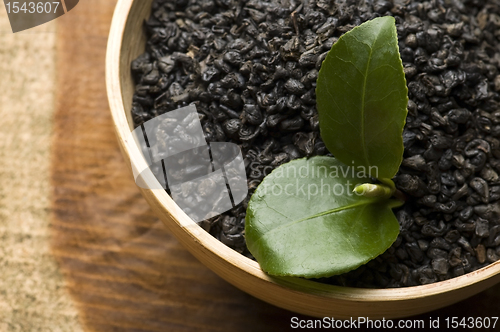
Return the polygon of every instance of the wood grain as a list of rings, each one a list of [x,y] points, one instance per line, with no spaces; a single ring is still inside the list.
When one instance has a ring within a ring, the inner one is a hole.
[[[50,141],[56,89],[55,79],[56,31],[55,21],[14,34],[10,26],[7,13],[3,4],[0,7],[0,193],[0,332],[46,331],[53,329],[55,320],[60,330],[79,332],[77,312],[63,286],[63,278],[51,253],[49,244],[50,234],[49,228],[50,190]]]
[[[67,286],[89,331],[124,331],[128,330],[161,331],[276,331],[289,324],[291,313],[266,304],[238,290],[218,277],[192,257],[173,237],[153,214],[134,183],[121,156],[113,129],[105,91],[104,74],[104,60],[107,38],[114,2],[86,0],[58,21],[58,85],[57,106],[54,122],[54,137],[52,145],[53,225],[52,249],[66,278]]]
[[[204,231],[189,218],[173,201],[164,190],[150,190],[141,189],[142,194],[166,226],[193,255],[217,274],[240,289],[267,302],[289,310],[318,317],[331,316],[348,319],[359,314],[373,318],[399,318],[424,313],[450,305],[487,289],[500,281],[500,261],[466,275],[433,284],[394,289],[370,289],[333,286],[298,278],[272,277],[263,272],[255,261],[246,258],[225,246]],[[139,172],[148,167],[136,144],[130,137],[130,108],[134,89],[129,66],[132,60],[144,52],[146,37],[141,31],[142,23],[148,16],[148,8],[152,0],[119,0],[114,15],[109,38],[106,61],[106,76],[108,96],[115,129],[123,155],[136,174],[141,173],[142,181],[149,182],[152,188],[157,182],[151,172]]]
[[[133,181],[116,143],[106,97],[104,78],[104,60],[107,37],[114,1],[86,0],[58,21],[58,86],[57,107],[54,122],[54,134],[52,160],[53,207],[53,230],[52,249],[66,278],[68,289],[80,312],[87,331],[285,331],[290,330],[290,319],[295,316],[304,317],[266,304],[236,289],[218,277],[191,256],[152,213]],[[429,317],[498,315],[496,305],[500,288],[496,287],[465,302],[416,317],[428,321]]]

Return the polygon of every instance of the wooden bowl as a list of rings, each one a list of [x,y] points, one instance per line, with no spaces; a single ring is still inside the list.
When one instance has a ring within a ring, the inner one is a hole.
[[[387,318],[396,318],[414,315],[434,310],[457,302],[489,288],[500,281],[500,261],[468,274],[449,280],[421,286],[393,289],[367,289],[333,286],[298,278],[276,277],[269,276],[260,269],[259,264],[224,245],[202,229],[182,211],[164,190],[148,190],[140,188],[141,192],[153,209],[168,228],[193,255],[222,278],[242,290],[260,299],[272,304],[295,312],[318,317],[334,317],[338,319],[354,317]],[[131,61],[144,52],[146,38],[143,28],[143,22],[150,14],[152,0],[119,0],[115,10],[108,42],[106,65],[107,92],[114,124],[120,147],[128,165],[136,169],[145,169],[146,163],[134,141],[129,139],[133,126],[130,112],[134,87],[130,69]],[[146,176],[148,181],[156,181],[150,171]]]

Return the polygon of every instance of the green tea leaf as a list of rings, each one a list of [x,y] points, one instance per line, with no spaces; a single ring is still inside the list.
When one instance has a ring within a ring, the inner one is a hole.
[[[325,277],[346,272],[362,265],[385,251],[395,240],[399,231],[399,224],[391,209],[402,202],[387,199],[362,196],[352,192],[357,185],[368,182],[364,167],[346,166],[334,158],[319,156],[308,159],[294,160],[277,168],[263,180],[250,199],[247,210],[245,231],[248,248],[259,263],[262,269],[270,274],[282,276]]]
[[[398,48],[394,17],[380,17],[367,22],[344,34],[332,47],[323,63],[317,79],[316,97],[322,138],[327,148],[334,156],[347,165],[364,166],[377,166],[377,172],[372,171],[370,175],[377,178],[392,178],[397,172],[402,161],[403,151],[402,133],[407,113],[407,87]]]

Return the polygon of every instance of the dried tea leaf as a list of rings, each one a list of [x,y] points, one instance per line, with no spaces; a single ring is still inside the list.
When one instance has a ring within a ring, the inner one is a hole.
[[[346,166],[334,158],[321,156],[308,159],[297,159],[281,166],[265,177],[251,198],[247,210],[245,231],[248,248],[257,260],[263,270],[272,275],[287,276],[297,276],[309,278],[325,277],[346,272],[356,268],[384,252],[395,240],[399,231],[399,224],[391,208],[398,206],[401,202],[383,197],[368,197],[359,195],[352,191],[357,185],[368,182],[366,170],[362,167]]]
[[[403,153],[402,133],[407,113],[408,100],[406,82],[398,48],[395,21],[393,17],[380,17],[367,22],[344,34],[332,47],[321,67],[318,78],[316,92],[321,134],[323,141],[328,149],[334,156],[347,165],[364,166],[377,166],[377,172],[371,172],[371,176],[379,178],[392,178],[397,172],[402,161]]]

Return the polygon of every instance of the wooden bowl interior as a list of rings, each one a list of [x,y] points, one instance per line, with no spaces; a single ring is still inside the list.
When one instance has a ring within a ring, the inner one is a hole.
[[[134,15],[128,19],[123,34],[124,38],[120,48],[120,53],[121,55],[119,59],[120,69],[120,74],[121,94],[125,111],[125,115],[131,131],[134,127],[131,113],[132,99],[135,88],[135,84],[132,78],[130,67],[131,62],[144,52],[147,38],[143,25],[145,20],[150,16],[152,0],[133,1],[130,13]]]
[[[361,316],[373,318],[399,318],[418,314],[437,309],[464,299],[490,287],[500,281],[500,261],[482,269],[454,279],[428,285],[396,289],[365,289],[331,286],[303,279],[270,277],[261,270],[256,262],[247,258],[222,244],[194,223],[171,199],[164,190],[149,190],[141,189],[142,194],[163,222],[187,249],[204,264],[220,276],[237,287],[254,296],[277,306],[300,313],[318,317],[348,318]],[[144,52],[146,40],[142,22],[150,15],[152,0],[119,0],[114,15],[108,45],[106,64],[106,77],[109,102],[119,143],[126,161],[132,168],[146,163],[133,141],[129,137],[134,125],[130,114],[134,85],[130,70],[130,62]]]

